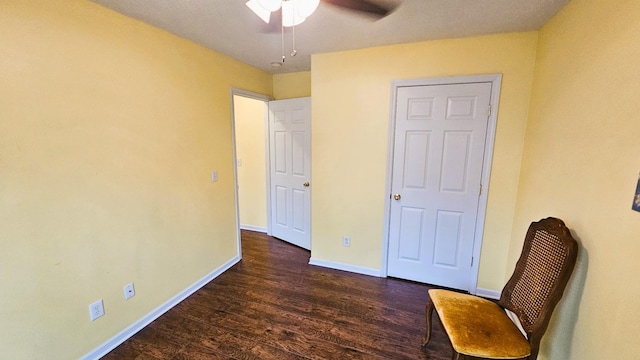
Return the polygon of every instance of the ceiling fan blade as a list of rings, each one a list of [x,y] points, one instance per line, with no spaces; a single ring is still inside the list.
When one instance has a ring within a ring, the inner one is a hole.
[[[251,24],[255,32],[267,34],[274,33],[280,33],[281,29],[282,20],[281,9],[271,13],[270,18],[270,22],[266,23],[262,21],[255,21]]]
[[[380,18],[387,16],[395,10],[395,6],[393,7],[384,7],[367,0],[321,0],[324,2],[336,6],[347,9],[356,11]]]

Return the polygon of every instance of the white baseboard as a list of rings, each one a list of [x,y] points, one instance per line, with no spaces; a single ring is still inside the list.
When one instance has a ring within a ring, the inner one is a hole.
[[[497,291],[488,289],[477,288],[476,290],[476,294],[475,295],[486,298],[495,299],[500,299],[501,291]]]
[[[236,256],[181,292],[170,299],[163,304],[123,330],[107,341],[82,357],[81,360],[88,360],[99,359],[131,337],[146,326],[208,283],[237,263],[242,259],[238,256]]]
[[[257,231],[255,232],[267,233],[267,229],[266,227],[256,226],[252,225],[240,224],[240,229],[242,230]]]
[[[308,264],[312,265],[324,267],[339,270],[355,273],[372,276],[379,277],[383,277],[381,270],[377,269],[370,268],[357,266],[349,264],[342,263],[324,260],[311,257]]]

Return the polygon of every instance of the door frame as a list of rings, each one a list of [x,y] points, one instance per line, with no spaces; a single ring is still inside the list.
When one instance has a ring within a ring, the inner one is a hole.
[[[383,227],[383,245],[381,269],[381,277],[388,277],[388,261],[390,228],[393,160],[394,156],[396,119],[397,93],[398,88],[403,87],[438,85],[447,85],[477,83],[486,83],[490,82],[492,86],[490,103],[491,113],[488,120],[481,179],[482,191],[479,198],[472,253],[474,260],[470,270],[473,275],[467,290],[472,294],[477,294],[477,283],[486,211],[488,196],[488,191],[497,123],[497,118],[502,74],[488,74],[484,75],[478,75],[443,77],[391,81],[388,136],[387,162],[384,211],[385,215]]]
[[[267,234],[271,235],[270,193],[269,195],[270,183],[269,148],[269,132],[268,115],[269,109],[268,104],[273,98],[266,95],[232,87],[230,91],[232,146],[234,189],[236,224],[237,250],[239,258],[242,259],[239,203],[237,158],[236,143],[235,111],[234,96],[240,96],[257,100],[264,103],[263,119],[265,132],[265,156],[266,186],[267,192],[266,196],[267,230]]]

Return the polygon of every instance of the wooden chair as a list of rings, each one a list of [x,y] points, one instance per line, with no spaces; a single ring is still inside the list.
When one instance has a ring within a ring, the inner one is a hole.
[[[578,248],[577,244],[561,219],[547,218],[531,224],[525,238],[523,249],[512,276],[503,289],[498,303],[474,296],[446,290],[436,289],[429,290],[430,300],[426,307],[427,331],[422,343],[425,347],[430,340],[432,314],[435,309],[448,336],[454,351],[452,359],[463,359],[469,357],[491,359],[537,359],[541,339],[548,325],[552,312],[562,296],[575,265]],[[510,319],[510,315],[518,320],[522,330]],[[512,312],[509,316],[505,309]]]

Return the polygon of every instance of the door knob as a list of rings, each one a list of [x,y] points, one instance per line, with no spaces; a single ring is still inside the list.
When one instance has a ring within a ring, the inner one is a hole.
[[[401,199],[401,195],[399,194],[394,194],[393,197],[395,200],[399,200]]]
[[[308,182],[306,182],[304,183],[303,184],[304,187],[309,187],[310,185],[310,183]]]

